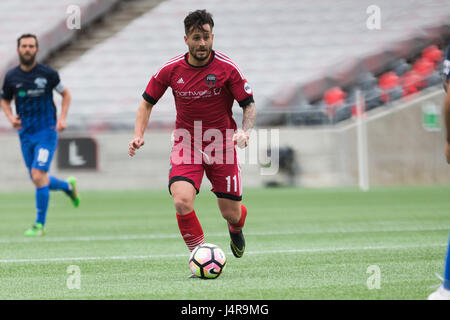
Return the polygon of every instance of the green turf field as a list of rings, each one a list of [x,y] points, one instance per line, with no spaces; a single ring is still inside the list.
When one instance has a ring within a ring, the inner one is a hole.
[[[196,201],[196,211],[205,232],[206,241],[223,247],[228,259],[224,274],[216,280],[189,279],[188,251],[180,236],[171,199],[166,191],[81,192],[82,200],[81,207],[75,210],[63,193],[52,193],[47,222],[47,236],[37,239],[24,238],[23,233],[34,221],[34,193],[0,193],[0,299],[269,299],[424,299],[434,290],[429,287],[440,283],[434,273],[442,274],[450,223],[450,187],[410,187],[406,188],[375,188],[368,192],[362,192],[356,189],[246,189],[243,200],[249,211],[245,230],[247,249],[243,258],[237,259],[232,256],[225,222],[217,210],[215,195],[203,189]],[[80,289],[69,289],[74,274],[67,272],[72,264],[80,269]],[[369,270],[371,265],[380,270],[380,287],[376,288],[375,274]]]

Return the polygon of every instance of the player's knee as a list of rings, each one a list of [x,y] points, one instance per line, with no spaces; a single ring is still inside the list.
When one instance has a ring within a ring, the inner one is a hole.
[[[219,208],[224,219],[228,222],[232,224],[238,223],[240,219],[241,215],[241,203],[236,201],[230,200],[228,199],[218,198],[218,202]]]
[[[191,212],[194,210],[193,205],[193,201],[189,197],[179,196],[175,196],[173,197],[174,203],[175,208],[177,212],[177,213],[181,214],[181,215],[190,213]]]
[[[32,169],[31,172],[31,178],[33,182],[36,187],[40,187],[44,186],[48,184],[48,177],[46,172],[40,170],[34,169]]]
[[[230,209],[221,210],[222,215],[224,219],[228,222],[232,224],[235,224],[239,222],[241,213],[240,212],[239,210],[230,208]]]

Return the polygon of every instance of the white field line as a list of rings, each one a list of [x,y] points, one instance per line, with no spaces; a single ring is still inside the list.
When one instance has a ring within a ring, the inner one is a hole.
[[[251,251],[245,253],[248,255],[259,255],[287,253],[313,253],[328,252],[351,251],[382,250],[396,250],[420,248],[441,247],[447,246],[447,243],[432,243],[434,244],[418,245],[403,245],[381,246],[371,246],[349,247],[321,248],[299,249],[273,250]],[[139,255],[125,256],[114,256],[92,257],[71,257],[49,258],[12,259],[4,259],[0,260],[0,263],[36,263],[75,261],[96,261],[119,260],[131,260],[150,259],[171,258],[186,257],[190,254],[186,253],[180,254]]]
[[[178,233],[174,233],[170,234],[158,234],[136,235],[126,235],[92,236],[58,237],[26,238],[0,238],[0,244],[28,243],[53,242],[89,241],[109,241],[132,240],[172,239],[178,239],[181,235]],[[450,226],[440,226],[436,227],[411,227],[372,229],[347,229],[323,230],[299,231],[277,231],[273,232],[269,231],[253,232],[246,232],[245,235],[252,236],[273,236],[296,235],[330,234],[335,233],[374,233],[397,232],[433,231],[450,230]],[[206,233],[204,237],[219,237],[228,236],[228,233]]]

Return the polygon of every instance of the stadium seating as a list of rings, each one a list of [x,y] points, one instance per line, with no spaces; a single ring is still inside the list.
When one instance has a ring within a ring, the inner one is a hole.
[[[431,45],[423,49],[417,59],[412,61],[412,66],[403,58],[399,59],[388,65],[388,70],[377,77],[372,72],[362,72],[355,79],[352,87],[348,90],[348,94],[339,87],[335,86],[326,90],[323,96],[323,101],[319,105],[325,105],[328,119],[324,120],[321,124],[334,123],[351,118],[351,116],[356,114],[356,90],[360,90],[365,101],[365,111],[384,105],[390,105],[391,102],[408,96],[428,87],[439,85],[443,82],[440,73],[442,65],[443,51],[439,49],[436,45]],[[308,121],[303,121],[300,119],[296,119],[296,123],[303,123],[308,124]],[[299,116],[307,117],[306,113]],[[346,103],[343,102],[346,96]]]
[[[315,104],[311,104],[306,101],[304,101],[295,105],[292,110],[292,114],[290,115],[288,124],[293,125],[321,125],[327,123],[331,120],[327,114],[326,105],[322,102]]]
[[[315,2],[291,1],[285,0],[269,2],[258,0],[239,1],[199,0],[194,1],[168,0],[134,21],[114,37],[97,46],[75,61],[61,70],[62,77],[73,90],[73,107],[71,114],[78,113],[88,121],[92,110],[98,110],[98,114],[108,112],[112,118],[127,114],[129,119],[134,114],[146,84],[153,73],[170,58],[186,50],[182,37],[184,32],[182,22],[187,12],[204,7],[213,13],[215,20],[215,49],[224,52],[239,65],[249,81],[255,93],[255,99],[260,116],[267,111],[268,116],[276,107],[277,98],[285,96],[292,87],[300,87],[317,79],[337,78],[349,68],[358,71],[348,74],[351,79],[362,70],[353,66],[362,64],[365,57],[374,55],[398,46],[403,50],[418,49],[402,42],[408,40],[416,34],[427,34],[426,27],[441,26],[449,17],[450,3],[438,0],[412,6],[403,2],[379,1],[378,5],[383,8],[385,26],[380,30],[369,31],[366,26],[368,1],[343,1],[338,5],[330,0]],[[151,122],[154,126],[172,125],[175,114],[173,99],[169,90],[154,109]],[[329,86],[321,79],[323,87],[314,98],[307,91],[303,93],[309,101],[318,101]],[[383,55],[382,60],[372,64],[383,65],[393,59]],[[411,26],[410,16],[418,13],[421,17]],[[272,112],[274,122],[278,122],[279,114]],[[373,95],[380,94],[380,89],[372,89]],[[314,113],[320,119],[322,114],[321,110]],[[85,76],[80,70],[86,70],[90,77]],[[367,72],[373,72],[370,67],[365,65]],[[262,115],[260,119],[271,119]]]
[[[391,65],[391,66],[389,69],[396,73],[399,77],[403,76],[406,72],[410,71],[412,67],[409,63],[406,62],[406,59],[402,58],[397,60]]]
[[[66,85],[72,90],[73,98],[70,114],[72,125],[80,127],[88,127],[104,121],[115,127],[132,126],[135,112],[143,91],[152,74],[163,64],[175,55],[187,51],[183,39],[183,19],[188,12],[204,7],[213,13],[215,21],[214,48],[228,55],[241,67],[255,93],[255,99],[260,115],[271,112],[279,97],[284,97],[293,87],[297,88],[308,101],[320,101],[325,91],[336,85],[347,88],[359,84],[357,78],[362,74],[362,88],[373,101],[367,107],[376,107],[382,104],[382,90],[377,85],[378,81],[374,76],[387,71],[386,66],[404,58],[394,71],[399,75],[401,84],[411,78],[411,74],[405,77],[409,69],[408,62],[426,46],[436,41],[450,21],[450,2],[446,0],[435,0],[411,4],[407,1],[378,0],[377,4],[382,10],[381,30],[370,30],[365,23],[370,15],[365,12],[371,1],[345,0],[338,3],[332,0],[310,1],[216,0],[166,0],[153,9],[135,20],[114,36],[96,46],[60,70],[61,77]],[[173,99],[169,90],[154,109],[151,122],[155,126],[172,126],[175,116]],[[37,21],[28,17],[39,8],[32,7],[27,14],[14,11],[9,21],[12,25],[1,32],[17,34],[18,25],[24,20],[36,23],[32,30],[40,30]],[[49,7],[62,7],[68,3],[103,3],[104,1],[85,0],[56,2],[45,0],[34,6]],[[435,48],[431,48],[424,53],[424,58],[437,60],[438,54]],[[51,16],[46,16],[39,23],[53,21]],[[14,36],[5,42],[14,44]],[[407,92],[414,91],[411,84]],[[321,110],[315,113],[322,116]],[[22,27],[29,30],[31,26]]]
[[[326,106],[326,112],[330,120],[330,122],[335,122],[338,114],[340,114],[339,110],[344,107],[346,97],[346,93],[339,87],[332,87],[325,92],[323,100]]]
[[[402,89],[399,82],[399,76],[393,71],[389,71],[380,76],[379,81],[379,86],[382,91],[382,99],[384,103],[388,103],[394,100],[398,99],[402,97]]]
[[[436,45],[431,45],[423,50],[422,53],[422,58],[423,58],[433,63],[435,67],[441,61],[443,57],[443,51],[439,49]]]

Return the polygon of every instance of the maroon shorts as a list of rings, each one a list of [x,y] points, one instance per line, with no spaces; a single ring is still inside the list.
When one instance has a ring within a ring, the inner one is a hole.
[[[218,198],[224,198],[237,201],[241,201],[242,197],[241,168],[236,149],[232,149],[233,154],[228,159],[233,158],[233,161],[222,161],[222,163],[215,162],[211,163],[204,158],[200,160],[187,163],[177,161],[173,161],[173,157],[171,156],[169,175],[169,194],[171,185],[177,181],[185,181],[191,183],[196,190],[198,195],[202,180],[205,173],[212,186],[211,191],[215,193]],[[172,149],[172,154],[175,152]]]

